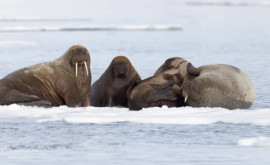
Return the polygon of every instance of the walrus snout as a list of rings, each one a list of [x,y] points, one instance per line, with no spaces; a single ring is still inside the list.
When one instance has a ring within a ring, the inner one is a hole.
[[[89,76],[89,73],[87,64],[90,63],[90,57],[89,53],[86,48],[80,47],[78,47],[71,51],[71,53],[72,57],[70,61],[71,65],[75,67],[75,77],[79,76],[78,75],[78,66],[84,66],[85,72],[86,70],[86,75]]]
[[[84,62],[88,63],[90,60],[89,55],[87,59],[87,56],[79,55],[78,56],[74,56],[71,60],[71,65],[74,66],[75,66],[77,62],[78,65],[84,65]]]
[[[114,65],[114,76],[118,78],[124,78],[128,77],[127,73],[128,71],[128,67],[126,62],[119,62],[115,64]]]
[[[86,75],[89,76],[89,73],[87,64],[90,59],[89,58],[89,54],[87,59],[87,55],[85,58],[83,55],[79,54],[79,55],[74,56],[71,61],[72,66],[75,66],[75,77],[79,76],[78,75],[78,67],[80,66],[84,66],[85,72],[86,70]]]
[[[86,48],[79,47],[71,51],[71,63],[74,67],[76,64],[77,63],[83,65],[84,61],[87,62],[91,61],[90,60],[90,56],[89,53]]]
[[[75,77],[79,76],[78,75],[78,64],[81,66],[84,65],[85,67],[86,75],[89,76],[89,74],[87,64],[85,60],[83,63],[84,64],[79,63],[76,62],[75,65]],[[80,64],[81,64],[82,65],[80,65]]]
[[[121,78],[125,78],[126,76],[126,74],[122,72],[120,73],[115,77]]]

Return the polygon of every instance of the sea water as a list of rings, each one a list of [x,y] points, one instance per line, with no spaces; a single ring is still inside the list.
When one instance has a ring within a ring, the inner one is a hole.
[[[46,109],[42,108],[13,105],[7,106],[0,106],[0,164],[133,164],[270,164],[270,101],[269,94],[270,70],[269,66],[270,58],[270,1],[264,0],[153,0],[146,1],[140,0],[116,0],[112,1],[104,0],[94,0],[90,1],[82,0],[71,1],[63,0],[12,0],[8,1],[0,0],[0,79],[18,69],[42,62],[54,60],[61,56],[70,46],[77,44],[84,45],[90,51],[91,61],[92,82],[96,81],[109,65],[112,59],[118,55],[124,55],[128,57],[142,78],[146,78],[152,75],[159,66],[167,59],[171,57],[183,57],[197,67],[202,65],[223,63],[233,65],[243,70],[251,79],[255,88],[256,96],[254,103],[250,109],[232,111],[221,108],[193,108],[189,107],[177,108],[147,108],[140,111],[130,111],[126,108],[97,108],[93,107],[79,108],[69,108],[65,106]]]

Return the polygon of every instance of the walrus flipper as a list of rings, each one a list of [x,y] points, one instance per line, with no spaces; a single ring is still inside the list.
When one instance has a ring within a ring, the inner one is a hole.
[[[37,100],[39,101],[24,102],[17,103],[18,105],[31,106],[46,107],[47,107],[47,108],[52,106],[51,102],[50,102],[46,100]]]
[[[11,90],[7,92],[5,98],[7,106],[9,104],[13,104],[13,103],[21,105],[32,106],[47,107],[52,105],[51,102],[44,100],[42,100],[38,97],[34,95],[29,95],[16,90]]]
[[[161,101],[175,101],[177,98],[176,94],[173,89],[173,87],[175,83],[175,81],[169,81],[164,83],[159,86],[154,87],[155,90],[154,91],[152,94],[152,97],[154,102]]]

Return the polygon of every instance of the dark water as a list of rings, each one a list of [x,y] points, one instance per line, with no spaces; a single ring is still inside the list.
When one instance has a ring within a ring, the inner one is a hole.
[[[236,144],[239,138],[246,138],[254,136],[265,136],[269,135],[269,126],[237,125],[220,123],[207,125],[168,125],[123,123],[107,124],[72,124],[57,122],[34,124],[28,121],[23,122],[1,123],[1,140],[0,158],[2,163],[7,164],[24,164],[31,163],[44,164],[65,163],[69,164],[73,163],[78,164],[127,164],[191,164],[265,164],[270,161],[267,155],[270,153],[270,147],[241,147]]]

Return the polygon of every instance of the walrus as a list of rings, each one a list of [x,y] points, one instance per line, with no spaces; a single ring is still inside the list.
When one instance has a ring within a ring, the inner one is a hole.
[[[193,67],[190,62],[187,67],[187,74],[184,79],[181,89],[182,89],[182,95],[185,99],[186,106],[199,107],[220,107],[228,109],[245,109],[250,108],[255,98],[255,92],[251,81],[247,75],[240,69],[230,65],[221,64],[205,65],[198,68]]]
[[[67,50],[61,57],[53,61],[38,64],[28,67],[20,69],[7,75],[7,76],[0,80],[0,105],[7,105],[15,103],[15,104],[37,106],[55,106],[66,105],[70,107],[90,106],[90,88],[91,81],[90,60],[90,56],[88,51],[85,47],[78,45],[74,45]]]
[[[220,64],[206,65],[196,68],[189,62],[188,63],[185,59],[178,57],[168,59],[155,73],[155,76],[167,73],[167,81],[175,80],[175,76],[179,77],[176,82],[178,90],[175,91],[176,96],[181,98],[182,102],[184,97],[184,102],[185,103],[181,102],[181,106],[201,107],[221,107],[229,109],[245,109],[250,107],[254,101],[255,95],[254,89],[251,81],[247,75],[240,69],[230,65]],[[135,105],[141,104],[140,103],[137,98],[142,96],[134,96]],[[147,100],[149,98],[143,98]]]
[[[177,107],[184,106],[184,98],[181,94],[180,87],[183,80],[178,68],[178,64],[173,62],[169,58],[155,73],[152,77],[147,78],[143,80],[134,88],[129,97],[128,106],[130,110],[141,110],[142,108],[153,107],[160,107],[164,106],[173,107]]]
[[[128,98],[130,94],[130,93],[136,85],[141,79],[139,75],[127,57],[123,56],[118,56],[114,58],[109,66],[106,70],[101,76],[91,87],[91,102],[93,106],[102,107],[107,107],[120,106],[127,107]]]

